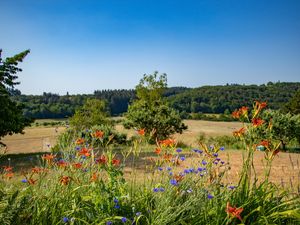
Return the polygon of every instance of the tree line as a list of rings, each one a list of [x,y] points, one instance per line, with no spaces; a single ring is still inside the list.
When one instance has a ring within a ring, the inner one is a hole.
[[[175,87],[167,88],[164,92],[163,96],[167,99],[171,107],[179,111],[182,117],[187,117],[186,115],[190,113],[223,113],[227,114],[244,105],[249,106],[256,100],[267,101],[270,109],[281,109],[285,108],[286,111],[291,111],[290,107],[284,107],[296,93],[300,88],[300,82],[279,82],[275,83],[269,82],[270,83],[259,85],[244,85],[232,84],[213,86],[205,86],[197,88]],[[96,90],[93,94],[61,95],[45,92],[41,95],[24,95],[16,90],[11,90],[12,99],[24,105],[24,116],[31,118],[64,118],[72,116],[78,108],[82,106],[87,99],[92,98],[101,99],[106,101],[111,115],[116,116],[121,115],[128,111],[128,105],[136,99],[136,92],[133,88],[128,90],[122,89],[116,90]]]

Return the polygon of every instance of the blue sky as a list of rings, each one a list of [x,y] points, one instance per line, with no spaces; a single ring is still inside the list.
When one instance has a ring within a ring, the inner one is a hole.
[[[271,81],[300,81],[300,0],[200,0],[196,1],[186,0],[134,0],[84,0],[80,1],[70,0],[0,0],[0,46],[3,50],[3,57],[10,56],[26,49],[31,49],[31,53],[21,65],[24,71],[18,75],[21,83],[18,87],[24,94],[40,94],[45,91],[63,94],[68,93],[91,93],[97,89],[109,89],[134,88],[144,73],[149,74],[156,70],[168,74],[168,85],[193,87],[231,83],[259,84]]]

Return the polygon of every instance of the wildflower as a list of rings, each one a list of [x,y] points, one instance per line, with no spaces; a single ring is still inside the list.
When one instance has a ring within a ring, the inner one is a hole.
[[[207,198],[210,199],[214,198],[214,196],[210,194],[209,195],[208,193]]]
[[[118,203],[120,201],[116,198],[114,198],[113,201],[114,203]]]
[[[4,176],[9,179],[11,179],[14,175],[14,173],[12,172],[8,172],[10,173],[6,173]]]
[[[179,158],[182,160],[180,161],[184,161],[185,159],[185,157],[183,156]]]
[[[163,171],[163,168],[162,167],[158,167],[159,172],[160,171]]]
[[[159,189],[158,188],[154,188],[153,191],[154,192],[159,192]]]
[[[227,187],[232,190],[236,188],[235,186],[231,185]]]
[[[159,190],[160,192],[164,192],[166,190],[162,187],[160,187]]]
[[[198,149],[194,149],[192,150],[196,153],[202,154],[203,152],[203,151]]]
[[[178,153],[182,152],[182,149],[176,149],[177,154]]]
[[[27,183],[28,182],[27,179],[22,179],[21,182],[23,183]]]
[[[112,159],[112,163],[115,167],[116,166],[120,165],[120,160],[118,159]]]
[[[233,132],[233,136],[239,137],[243,136],[246,131],[246,130],[243,126],[242,128],[238,130]]]
[[[159,155],[161,153],[161,149],[160,148],[156,148],[154,152]]]
[[[114,208],[119,209],[120,209],[120,205],[118,204],[117,203],[114,207]]]
[[[216,157],[218,156],[218,153],[213,153],[213,156]]]
[[[239,118],[241,114],[240,110],[237,110],[237,109],[232,112],[232,117],[236,119],[240,119]]]
[[[92,175],[90,180],[93,182],[97,180],[98,179],[98,175],[95,171]]]
[[[227,203],[225,212],[230,216],[236,218],[238,218],[241,222],[242,220],[242,219],[240,215],[242,213],[243,209],[244,208],[238,208],[230,206],[230,204],[228,201]]]
[[[202,160],[202,165],[206,165],[208,163],[204,160]]]
[[[256,127],[261,126],[264,122],[265,121],[259,118],[253,118],[252,121],[253,126]]]
[[[176,180],[175,179],[171,179],[170,182],[171,185],[177,186],[178,184]]]
[[[84,139],[82,138],[78,138],[76,141],[76,145],[80,145],[84,144]]]
[[[121,220],[124,224],[125,223],[127,222],[127,218],[126,217],[122,217]]]
[[[140,129],[139,131],[138,129],[138,134],[142,136],[146,135],[145,134],[145,129]]]
[[[226,163],[223,161],[221,161],[221,164],[224,165]]]
[[[64,185],[68,185],[71,179],[69,176],[62,176],[60,179],[60,183]]]
[[[225,147],[221,146],[223,147],[220,147],[220,150],[223,151],[225,150]]]
[[[37,174],[43,171],[43,169],[38,167],[35,167],[31,169],[32,173],[36,173]]]
[[[204,171],[203,170],[203,168],[199,167],[197,170],[200,172]]]
[[[63,221],[64,223],[68,223],[69,222],[69,218],[67,217],[63,217]]]
[[[106,164],[107,160],[108,159],[104,156],[106,155],[102,155],[96,159],[96,163],[105,164]]]
[[[277,149],[272,152],[272,157],[276,156],[280,151],[281,150]]]
[[[75,149],[76,150],[78,151],[82,148],[80,146],[76,146]]]
[[[184,172],[184,173],[189,174],[190,172],[190,170],[189,169],[185,169]]]
[[[79,151],[79,155],[82,156],[89,157],[90,155],[89,150],[87,148],[83,148]]]
[[[171,167],[167,167],[166,169],[167,171],[171,171],[173,169]]]
[[[43,159],[49,162],[53,160],[55,157],[55,155],[51,154],[46,154],[42,156],[42,160]]]
[[[192,193],[193,191],[190,187],[187,191],[187,193]]]
[[[57,163],[58,166],[64,168],[69,165],[68,164],[67,162],[63,160],[59,160]]]
[[[167,139],[160,141],[160,144],[164,147],[171,147],[175,146],[175,140],[173,139]]]
[[[172,158],[172,154],[164,154],[163,158],[165,159],[163,160],[170,162]]]
[[[5,172],[12,172],[13,168],[14,167],[7,166],[3,166]]]
[[[268,148],[270,144],[268,140],[262,140],[259,145],[261,145],[267,148]]]
[[[108,221],[107,220],[106,225],[112,225],[113,224],[112,221]]]
[[[176,182],[180,182],[184,177],[184,175],[182,174],[178,174],[180,175],[175,175],[174,177],[176,181]]]
[[[141,212],[137,212],[136,215],[137,216],[139,217],[141,214]]]
[[[79,169],[83,166],[82,165],[81,163],[74,163],[72,164],[74,168]]]
[[[98,131],[96,131],[91,135],[96,138],[102,139],[104,135],[104,132],[102,131],[96,130]]]

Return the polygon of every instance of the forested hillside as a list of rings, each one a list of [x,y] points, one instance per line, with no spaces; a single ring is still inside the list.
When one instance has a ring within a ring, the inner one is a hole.
[[[248,105],[255,100],[267,101],[270,108],[275,109],[282,108],[300,88],[300,83],[289,83],[279,82],[275,83],[269,82],[268,84],[258,85],[242,85],[234,84],[221,86],[204,86],[197,88],[173,87],[166,90],[164,95],[173,107],[181,112],[192,112],[196,113],[200,112],[207,113],[222,113],[226,110],[230,112],[243,105]],[[127,111],[128,105],[131,101],[135,99],[136,95],[134,90],[96,90],[93,94],[71,95],[67,94],[61,96],[57,94],[49,93],[43,93],[43,95],[23,95],[18,91],[12,91],[13,99],[25,105],[24,113],[27,117],[36,118],[63,118],[68,117],[74,114],[76,108],[83,105],[87,98],[97,98],[106,100],[110,109],[111,115],[120,115]]]

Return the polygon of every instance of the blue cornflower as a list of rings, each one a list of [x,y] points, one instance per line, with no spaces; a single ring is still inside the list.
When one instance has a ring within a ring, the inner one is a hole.
[[[185,169],[184,172],[185,173],[187,174],[191,172],[190,171],[189,169]]]
[[[221,159],[220,158],[216,158],[215,160],[220,161]]]
[[[121,221],[124,223],[128,222],[127,221],[127,218],[126,217],[122,217]]]
[[[218,161],[214,161],[214,164],[217,165],[218,163]]]
[[[137,216],[139,217],[141,214],[141,212],[137,212],[136,215]]]
[[[69,222],[69,218],[67,217],[63,217],[63,221],[64,223],[68,223]]]
[[[172,176],[173,176],[173,172],[169,172],[169,175]]]
[[[236,186],[234,186],[231,185],[227,187],[232,190],[236,188]]]
[[[203,170],[202,166],[201,168],[200,166],[197,170],[200,172],[204,171]]]
[[[168,170],[166,171],[171,171],[173,169],[170,167],[165,168]]]
[[[84,155],[81,156],[82,159],[86,159],[86,156]]]
[[[187,193],[192,193],[192,189],[190,187],[187,191]]]
[[[220,147],[220,150],[223,151],[225,150],[225,147],[221,146],[223,147]]]
[[[194,168],[190,168],[189,171],[190,173],[194,172]]]
[[[114,207],[114,208],[119,209],[120,209],[120,205],[116,204]]]
[[[218,153],[213,153],[213,156],[217,157],[218,155]]]
[[[214,196],[210,194],[208,194],[207,197],[208,199],[212,199]]]
[[[113,203],[118,203],[120,201],[116,198],[115,197],[113,201],[115,202]]]
[[[221,161],[222,166],[225,162],[223,161]]]
[[[161,171],[164,169],[162,167],[158,167],[158,170]]]
[[[28,182],[27,179],[22,179],[21,182],[23,183],[27,183]]]
[[[106,225],[112,225],[113,224],[112,221],[108,221],[107,220]]]
[[[75,149],[76,150],[80,150],[82,148],[80,146],[76,146]]]
[[[177,186],[178,184],[176,180],[175,179],[171,179],[170,182],[171,185]]]
[[[164,192],[166,190],[162,187],[160,188],[159,189],[160,192]]]
[[[205,175],[201,174],[199,175],[202,177]]]
[[[179,158],[183,161],[185,160],[185,157],[183,156]]]
[[[159,192],[159,189],[158,188],[154,188],[153,191],[154,192]]]
[[[182,152],[182,149],[176,149],[177,154],[178,153]]]
[[[205,165],[208,163],[204,160],[202,160],[202,164]]]
[[[214,149],[214,145],[210,145],[209,147],[211,150]]]

